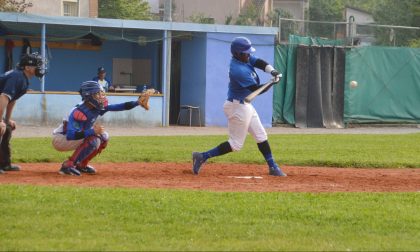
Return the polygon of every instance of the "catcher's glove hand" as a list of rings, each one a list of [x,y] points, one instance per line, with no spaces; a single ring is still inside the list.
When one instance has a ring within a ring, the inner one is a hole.
[[[139,105],[145,109],[145,110],[149,110],[150,106],[149,105],[149,101],[150,95],[155,94],[155,90],[153,89],[148,89],[144,91],[139,95],[138,101]]]

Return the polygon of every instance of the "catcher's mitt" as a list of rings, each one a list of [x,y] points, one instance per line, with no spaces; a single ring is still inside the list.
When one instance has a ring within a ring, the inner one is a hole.
[[[138,99],[138,101],[139,105],[145,109],[145,110],[149,110],[150,106],[149,105],[149,101],[150,95],[155,94],[155,90],[153,89],[147,89],[141,93]]]

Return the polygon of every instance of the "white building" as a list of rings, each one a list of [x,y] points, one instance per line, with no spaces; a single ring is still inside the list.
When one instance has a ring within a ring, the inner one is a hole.
[[[65,16],[88,17],[94,18],[98,17],[98,0],[31,0],[32,6],[27,8],[26,12],[30,14],[44,15],[47,16]]]
[[[352,25],[347,25],[347,35],[353,39],[353,44],[358,45],[371,45],[374,41],[374,37],[375,37],[373,32],[372,27],[368,26],[370,24],[374,24],[374,20],[372,14],[363,10],[352,7],[346,7],[345,12],[345,16],[347,21],[354,24]]]

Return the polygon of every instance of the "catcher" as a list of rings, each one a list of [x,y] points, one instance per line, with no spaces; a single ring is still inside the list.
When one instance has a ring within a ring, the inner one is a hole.
[[[142,93],[137,101],[133,101],[117,104],[108,105],[108,101],[103,88],[95,81],[86,81],[81,84],[80,93],[82,97],[82,102],[75,106],[71,111],[69,117],[64,119],[62,124],[53,131],[53,135],[52,144],[55,149],[59,151],[66,151],[75,150],[70,158],[62,163],[59,173],[63,175],[74,175],[79,176],[83,173],[92,174],[96,173],[95,168],[87,164],[106,147],[109,137],[103,126],[95,123],[98,117],[103,115],[109,111],[120,111],[129,110],[139,105],[149,111],[149,95],[154,93],[154,89],[149,89]]]

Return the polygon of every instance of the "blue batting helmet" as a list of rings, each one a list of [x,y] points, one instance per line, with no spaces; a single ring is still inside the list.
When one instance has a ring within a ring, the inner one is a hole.
[[[86,81],[81,84],[81,87],[79,91],[81,95],[83,100],[89,103],[94,107],[99,110],[105,109],[103,108],[108,105],[108,101],[105,96],[101,97],[98,97],[95,95],[101,92],[105,92],[103,88],[98,82],[94,81]]]
[[[255,52],[255,48],[252,47],[251,42],[248,38],[244,37],[237,37],[232,41],[231,46],[231,52],[232,54],[245,53],[249,54]]]

